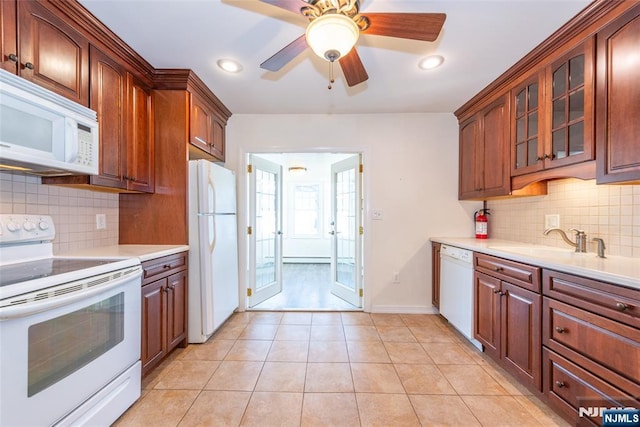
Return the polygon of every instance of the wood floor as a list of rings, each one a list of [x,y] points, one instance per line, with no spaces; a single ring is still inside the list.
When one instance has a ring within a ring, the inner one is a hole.
[[[331,275],[331,268],[329,264],[284,263],[283,268],[283,291],[277,295],[253,307],[253,309],[262,310],[354,310],[360,309],[330,293]]]

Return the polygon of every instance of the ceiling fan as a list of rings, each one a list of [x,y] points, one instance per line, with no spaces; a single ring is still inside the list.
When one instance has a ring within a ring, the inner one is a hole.
[[[332,66],[335,61],[339,62],[348,86],[354,86],[368,80],[368,75],[354,46],[360,34],[377,35],[425,41],[433,41],[437,39],[446,18],[445,13],[359,13],[360,0],[259,0],[261,1],[301,15],[308,18],[310,22],[305,33],[262,63],[259,67],[271,71],[277,71],[309,47],[319,56],[331,63],[330,80],[333,84]]]

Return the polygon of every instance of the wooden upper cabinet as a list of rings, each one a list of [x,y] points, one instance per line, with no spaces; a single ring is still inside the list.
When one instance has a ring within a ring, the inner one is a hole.
[[[128,190],[153,193],[155,189],[155,172],[153,106],[151,90],[141,81],[131,74],[127,73],[127,135],[127,173],[126,177]]]
[[[90,108],[96,111],[100,128],[100,164],[99,175],[90,177],[90,184],[123,189],[127,189],[126,175],[127,153],[125,113],[124,108],[126,104],[126,70],[120,63],[112,59],[100,50],[92,46],[90,51],[91,61],[91,99]]]
[[[132,75],[123,63],[94,46],[90,46],[91,86],[91,95],[90,108],[96,111],[99,124],[100,160],[99,174],[90,176],[51,177],[43,178],[43,183],[65,185],[90,185],[121,192],[133,191],[153,193],[155,189],[154,182],[155,173],[153,117],[151,90],[146,84]]]
[[[17,36],[17,5],[15,1],[0,1],[0,67],[12,73],[17,74],[18,59]]]
[[[593,38],[590,38],[582,44],[553,62],[546,70],[546,94],[545,106],[547,107],[545,124],[546,148],[543,155],[544,167],[548,169],[588,161],[594,159],[594,44]]]
[[[544,148],[544,132],[541,132],[541,120],[544,116],[543,110],[544,101],[542,96],[544,92],[544,73],[536,73],[512,90],[511,95],[513,106],[511,122],[511,133],[512,137],[511,152],[511,176],[538,171],[543,168]]]
[[[222,119],[218,117],[213,108],[202,98],[196,93],[193,90],[190,94],[191,103],[190,108],[190,132],[189,140],[190,144],[219,160],[224,161],[225,130],[226,124]]]
[[[638,55],[640,50],[640,2],[597,33],[597,53],[598,57],[597,84],[597,116],[596,120],[597,150],[597,183],[628,182],[640,183],[640,144],[638,140],[640,132],[640,60]]]
[[[517,176],[592,160],[594,156],[594,128],[593,124],[594,84],[594,44],[591,38],[579,46],[553,60],[550,64],[539,70],[511,91],[513,106],[511,125],[512,131],[511,176]]]
[[[459,199],[478,199],[506,195],[510,193],[509,152],[508,100],[506,96],[502,96],[467,120],[461,123],[459,140],[460,146]]]
[[[89,106],[89,40],[61,18],[38,2],[34,1],[17,1],[18,16],[18,58],[17,73],[21,76],[85,106]]]

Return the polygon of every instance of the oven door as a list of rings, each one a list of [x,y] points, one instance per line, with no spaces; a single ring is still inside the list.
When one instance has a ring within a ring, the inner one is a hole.
[[[122,273],[110,273],[65,285],[68,292],[55,296],[53,291],[48,292],[52,297],[43,299],[27,298],[28,302],[0,308],[0,388],[2,395],[0,406],[0,426],[40,426],[53,425],[99,391],[115,378],[137,362],[140,357],[140,286],[141,270],[139,266]]]

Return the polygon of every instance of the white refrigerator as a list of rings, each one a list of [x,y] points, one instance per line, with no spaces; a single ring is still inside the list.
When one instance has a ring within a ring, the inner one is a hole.
[[[234,311],[239,304],[237,231],[236,208],[236,187],[235,174],[230,170],[205,160],[189,160],[189,276],[188,343],[201,343],[206,341]]]

